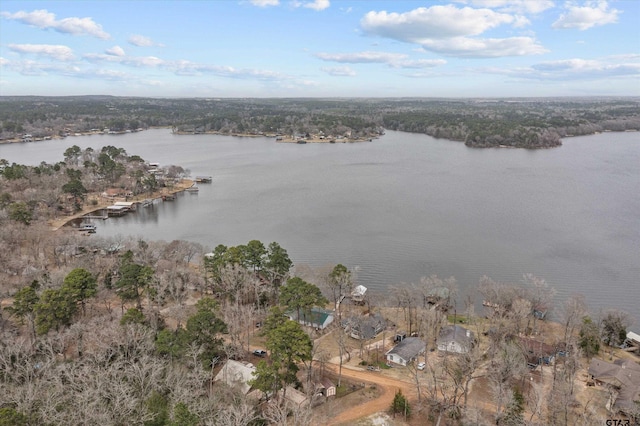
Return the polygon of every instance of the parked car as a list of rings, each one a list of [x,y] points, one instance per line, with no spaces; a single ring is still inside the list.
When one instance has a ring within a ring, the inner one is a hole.
[[[424,370],[426,366],[427,365],[423,362],[421,362],[417,365],[417,369],[420,370]]]
[[[256,349],[258,350],[254,350],[253,353],[256,356],[260,357],[264,357],[268,354],[267,353],[266,351],[261,349]]]

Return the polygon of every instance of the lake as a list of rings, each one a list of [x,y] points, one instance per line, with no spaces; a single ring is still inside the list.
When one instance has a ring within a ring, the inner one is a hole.
[[[558,290],[557,305],[574,292],[584,294],[592,310],[611,307],[626,310],[640,322],[640,133],[610,133],[565,139],[562,147],[546,150],[500,149],[470,149],[461,143],[393,131],[372,142],[300,145],[277,143],[272,138],[247,138],[206,135],[173,135],[167,128],[122,135],[92,135],[36,143],[0,145],[0,157],[23,165],[62,161],[64,150],[72,145],[97,149],[110,144],[162,165],[177,164],[197,175],[213,175],[213,184],[201,184],[199,194],[182,193],[175,202],[156,202],[153,208],[98,223],[99,236],[136,235],[146,239],[195,241],[213,249],[217,244],[238,245],[256,239],[266,243],[276,241],[285,248],[296,265],[323,265],[340,263],[357,270],[357,282],[382,293],[391,286],[419,282],[422,276],[456,277],[461,294],[476,287],[483,274],[498,281],[519,282],[525,272],[536,274]]]

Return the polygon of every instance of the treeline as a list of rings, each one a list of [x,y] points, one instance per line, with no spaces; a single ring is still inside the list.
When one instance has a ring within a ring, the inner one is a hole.
[[[318,134],[356,138],[375,137],[386,129],[427,134],[439,138],[461,141],[471,147],[487,147],[502,146],[532,148],[546,148],[560,145],[560,138],[606,131],[640,130],[640,102],[634,98],[609,98],[461,100],[399,98],[395,99],[161,99],[85,96],[76,97],[0,97],[0,137],[4,139],[15,138],[25,134],[38,138],[108,129],[116,132],[137,130],[157,126],[171,127],[177,132],[292,136]]]

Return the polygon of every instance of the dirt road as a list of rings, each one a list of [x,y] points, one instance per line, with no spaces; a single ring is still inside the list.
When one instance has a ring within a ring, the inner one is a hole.
[[[342,373],[343,377],[356,382],[363,382],[369,385],[375,384],[380,390],[380,396],[375,399],[354,407],[342,412],[335,417],[329,420],[328,425],[333,426],[353,424],[355,420],[360,419],[379,412],[384,412],[388,410],[392,402],[397,390],[401,390],[403,394],[413,401],[416,395],[415,388],[409,383],[397,379],[384,376],[382,372],[372,372],[352,369],[348,367],[343,366]],[[325,367],[337,375],[338,371],[338,365],[330,364]]]

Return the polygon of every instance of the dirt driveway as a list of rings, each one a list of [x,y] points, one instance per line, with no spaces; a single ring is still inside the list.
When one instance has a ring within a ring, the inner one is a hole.
[[[384,373],[358,370],[343,366],[342,373],[343,377],[352,381],[365,383],[369,386],[375,384],[380,392],[379,397],[341,412],[336,416],[330,419],[327,424],[332,426],[347,425],[351,425],[356,420],[381,412],[386,412],[390,407],[397,390],[401,390],[403,394],[412,400],[416,397],[415,388],[409,383],[393,378],[384,376]],[[330,364],[325,367],[337,375],[338,371],[338,365]]]

